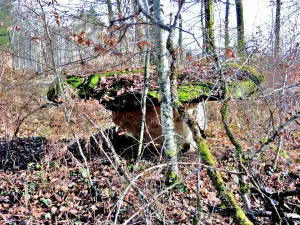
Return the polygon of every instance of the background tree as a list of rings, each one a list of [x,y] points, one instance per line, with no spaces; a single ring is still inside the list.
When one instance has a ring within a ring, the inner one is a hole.
[[[244,20],[243,5],[242,0],[235,0],[236,7],[236,11],[237,29],[237,46],[239,53],[243,53],[245,49],[245,42],[244,25]]]
[[[182,32],[183,27],[182,20],[182,16],[180,12],[179,16],[179,20],[178,18],[179,24],[179,35],[178,39],[179,55],[179,64],[181,64],[183,60],[183,35],[182,37],[183,30]],[[178,4],[179,10],[182,6],[182,0],[178,0]]]
[[[230,7],[230,0],[226,0],[225,17],[225,49],[228,49],[229,47],[230,40],[229,33],[229,23]]]
[[[106,0],[107,7],[108,13],[108,17],[109,23],[110,25],[111,21],[113,21],[114,14],[113,11],[113,6],[111,0]]]
[[[206,44],[206,48],[208,53],[211,54],[215,54],[215,43],[214,18],[214,1],[212,0],[204,0],[205,16],[205,29],[206,39],[205,37]]]
[[[278,58],[280,55],[280,35],[281,19],[281,0],[276,0],[276,7],[275,24],[275,45],[274,50],[275,54],[275,58]]]

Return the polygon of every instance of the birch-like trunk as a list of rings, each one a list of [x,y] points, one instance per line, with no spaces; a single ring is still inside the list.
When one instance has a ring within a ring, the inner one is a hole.
[[[206,38],[207,34],[205,26],[205,14],[204,12],[205,4],[204,0],[201,0],[201,7],[200,12],[201,16],[201,20],[200,20],[202,29],[202,33],[203,47],[206,43]],[[203,50],[202,55],[205,56],[205,51],[204,52]]]
[[[170,164],[167,174],[166,181],[167,184],[172,184],[178,180],[177,149],[175,139],[175,130],[173,118],[172,102],[171,98],[170,83],[170,78],[168,73],[167,52],[166,46],[167,36],[166,32],[156,23],[156,47],[157,67],[157,71],[159,79],[160,92],[161,98],[161,113],[162,131],[164,138],[164,142],[165,154],[167,157]],[[155,17],[160,23],[164,24],[164,13],[166,10],[166,6],[165,8],[166,1],[158,0],[154,0],[154,11]]]
[[[150,27],[149,25],[146,25],[145,31],[146,35],[146,39],[148,42],[146,49],[144,71],[144,88],[142,98],[142,102],[141,100],[142,105],[141,112],[142,110],[141,122],[140,141],[138,151],[138,158],[140,158],[141,157],[143,144],[144,134],[146,119],[146,102],[149,89],[149,78],[150,72],[149,74],[150,58],[150,40],[151,42],[150,35]],[[149,7],[148,2],[147,0],[143,0],[145,10],[148,15],[149,13]],[[146,18],[146,23],[148,24],[149,20],[150,19]]]

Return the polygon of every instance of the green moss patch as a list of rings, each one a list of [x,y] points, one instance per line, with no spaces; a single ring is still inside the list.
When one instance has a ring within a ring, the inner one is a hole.
[[[74,76],[72,77],[67,78],[66,82],[70,85],[76,88],[81,88],[83,85],[83,78]]]
[[[249,66],[242,66],[236,63],[231,63],[227,66],[230,68],[230,67],[234,69],[238,70],[242,72],[247,72],[249,75],[249,79],[255,83],[257,85],[261,84],[264,80],[264,76],[260,73],[253,67]]]
[[[234,97],[236,98],[240,98],[249,96],[257,91],[257,86],[252,80],[248,79],[238,82],[239,81],[235,81],[232,83],[232,87],[234,91]]]
[[[137,103],[131,104],[132,98],[128,97],[132,95],[138,98],[142,95],[143,87],[143,75],[144,69],[140,69],[132,70],[129,69],[121,71],[110,71],[94,74],[86,77],[74,76],[69,77],[63,82],[78,90],[77,93],[81,99],[92,98],[100,100],[103,104],[116,105],[113,108],[117,110],[116,106],[126,109],[133,106],[137,107]],[[222,98],[219,92],[220,89],[216,88],[212,90],[215,80],[221,79],[220,78],[219,74],[213,72],[208,76],[206,81],[203,81],[204,77],[201,78],[201,74],[190,72],[187,74],[181,74],[178,80],[178,95],[179,101],[183,103],[190,102],[197,102],[203,99],[209,98],[213,100],[217,100]],[[252,67],[246,66],[241,67],[237,64],[228,64],[223,73],[229,77],[229,86],[231,87],[234,97],[239,98],[245,97],[257,92],[258,86],[263,80],[263,76]],[[157,74],[152,70],[149,83],[150,90],[148,94],[148,98],[149,104],[155,102],[158,106],[160,103],[160,95],[157,89],[158,85],[158,81]],[[52,101],[61,94],[54,81],[52,86],[50,86],[47,95],[49,100]],[[238,79],[232,79],[235,72]],[[121,106],[122,102],[129,105],[125,106]],[[125,100],[130,98],[130,101]]]
[[[196,82],[192,83],[189,83],[179,87],[178,92],[178,97],[181,102],[188,102],[201,97],[202,96],[208,96],[210,91],[211,90],[209,86],[203,82]],[[148,94],[151,97],[159,99],[160,97],[160,95],[158,91],[149,91]]]
[[[91,76],[87,79],[86,85],[87,89],[92,89],[96,88],[99,83],[100,79],[99,80],[100,75],[96,74],[95,74]]]
[[[199,98],[201,96],[208,96],[210,91],[210,89],[208,85],[202,82],[197,82],[193,83],[190,83],[179,87],[178,92],[178,96],[180,101],[184,102],[191,101],[191,100]]]
[[[98,77],[106,77],[114,75],[129,74],[136,74],[143,73],[144,71],[144,69],[138,69],[136,70],[132,70],[116,71],[109,71],[98,74],[96,74],[100,76]]]

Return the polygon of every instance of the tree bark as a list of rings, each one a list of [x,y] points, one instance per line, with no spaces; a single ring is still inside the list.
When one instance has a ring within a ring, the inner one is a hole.
[[[210,54],[215,54],[215,45],[214,26],[214,0],[204,0],[205,10],[205,19],[206,41],[206,45],[207,53]]]
[[[161,99],[161,113],[162,131],[164,138],[164,144],[165,154],[167,158],[170,165],[167,172],[166,179],[166,184],[170,185],[178,180],[178,175],[177,152],[177,148],[175,140],[175,128],[174,126],[171,94],[170,87],[170,78],[167,69],[168,62],[167,61],[167,53],[166,44],[167,38],[166,33],[157,23],[156,28],[156,49],[157,67],[157,71],[159,79],[159,83]],[[164,24],[164,13],[166,10],[165,1],[158,0],[154,0],[154,12],[156,20]]]
[[[171,28],[169,36],[167,42],[167,47],[172,57],[171,66],[171,74],[171,89],[172,97],[171,95],[172,102],[172,106],[181,117],[186,123],[190,129],[193,135],[193,139],[197,146],[199,157],[203,162],[205,164],[209,166],[216,167],[217,163],[213,155],[212,155],[208,145],[205,140],[201,135],[201,132],[199,128],[199,125],[196,119],[191,117],[187,112],[184,107],[181,103],[178,98],[177,89],[177,84],[176,67],[172,64],[176,62],[176,56],[174,48],[172,39],[174,30]],[[230,215],[234,220],[236,224],[241,225],[253,225],[251,221],[247,218],[244,212],[240,207],[236,201],[231,191],[227,189],[223,180],[221,173],[216,169],[209,169],[208,174],[213,183],[217,191],[218,195],[222,202],[226,207],[231,209],[230,211]],[[200,224],[199,218],[195,218],[193,224]],[[200,208],[200,205],[197,199],[197,208]]]
[[[138,159],[141,157],[143,144],[144,134],[146,118],[146,104],[147,96],[149,89],[149,80],[150,72],[149,74],[150,58],[150,41],[151,43],[150,34],[150,29],[149,25],[147,25],[146,26],[145,30],[146,34],[146,38],[148,42],[146,49],[144,71],[144,87],[141,104],[141,110],[142,114],[141,119],[141,123],[140,140],[138,151]],[[147,0],[143,0],[144,4],[145,11],[149,14],[149,6]],[[146,23],[148,24],[148,20],[150,19],[146,18]]]
[[[123,17],[122,6],[121,0],[116,0],[117,4],[118,15],[120,19],[121,18]]]
[[[237,28],[237,44],[238,50],[240,54],[243,54],[245,49],[245,43],[244,26],[244,22],[243,7],[242,0],[235,0],[236,4],[236,10]]]
[[[143,36],[143,32],[140,25],[136,24],[135,27],[135,41],[138,42],[140,41],[142,36]],[[139,58],[139,62],[142,66],[145,62],[144,61],[144,54],[142,53],[144,48],[138,47],[138,51],[140,52]],[[136,14],[138,14],[139,10],[138,6],[136,2],[136,0],[132,0],[133,7],[135,15]],[[141,22],[142,18],[141,16],[137,15],[134,22],[135,23]]]
[[[182,64],[183,60],[183,48],[182,43],[183,45],[182,29],[183,28],[182,21],[182,16],[180,12],[179,17],[179,36],[178,40],[179,52],[179,64]],[[182,6],[182,0],[178,0],[178,4],[179,10]]]
[[[230,6],[230,0],[226,0],[226,4],[225,19],[225,49],[228,49],[229,47],[230,40],[229,37],[229,22]]]
[[[276,10],[275,27],[275,58],[278,58],[280,55],[280,32],[281,24],[280,26],[281,14],[281,0],[276,0]]]
[[[208,174],[213,184],[217,191],[218,196],[221,200],[223,205],[229,209],[230,209],[230,215],[234,220],[235,224],[242,225],[254,225],[246,216],[244,212],[238,204],[234,197],[232,193],[226,186],[224,182],[221,174],[219,170],[215,169],[209,169]],[[215,157],[212,155],[208,145],[203,137],[202,138],[200,132],[199,128],[197,121],[190,116],[181,105],[176,108],[183,120],[187,123],[193,134],[193,138],[197,146],[198,152],[204,164],[216,168],[217,164]]]
[[[113,13],[112,4],[111,0],[106,0],[108,12],[109,25],[110,25],[112,20],[113,20]]]

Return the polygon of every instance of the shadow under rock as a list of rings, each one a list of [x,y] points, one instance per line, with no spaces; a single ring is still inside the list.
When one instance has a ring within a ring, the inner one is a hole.
[[[29,137],[27,138],[17,138],[10,140],[10,141],[4,138],[0,138],[0,170],[20,170],[27,169],[30,163],[39,163],[49,151],[55,151],[55,147],[51,148],[50,146],[55,142],[46,139],[42,137]],[[87,139],[79,139],[79,143],[83,153],[88,160],[95,158],[102,158],[106,160],[103,151],[112,159],[112,151],[110,146],[112,146],[117,154],[124,159],[129,160],[136,159],[138,150],[138,140],[113,127],[104,131],[103,132],[110,144],[106,142],[100,133],[95,134]],[[72,153],[77,160],[83,162],[82,157],[79,150],[79,146],[76,140],[71,139],[69,140],[61,140],[57,142],[66,146],[68,151]],[[144,143],[143,159],[151,161],[156,160],[158,155],[160,154],[160,148],[148,143],[149,144]]]

